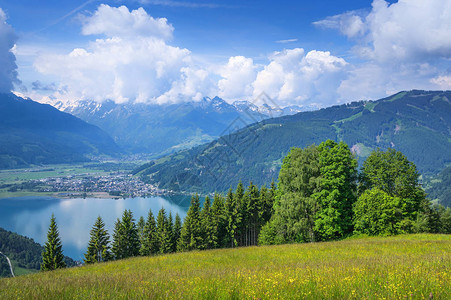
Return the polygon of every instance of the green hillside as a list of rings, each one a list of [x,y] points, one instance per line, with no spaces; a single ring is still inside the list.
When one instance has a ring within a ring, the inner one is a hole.
[[[23,99],[12,94],[1,93],[0,98],[0,169],[4,169],[25,167],[31,164],[44,164],[67,163],[90,161],[89,156],[109,155],[113,156],[119,154],[120,150],[111,137],[99,128],[89,124],[69,114],[61,112],[49,105],[40,104],[29,99]]]
[[[237,132],[222,137],[210,143],[162,158],[136,171],[148,180],[164,188],[175,190],[204,191],[225,191],[240,179],[244,182],[252,181],[258,185],[270,182],[277,177],[282,158],[286,155],[291,147],[303,148],[314,143],[318,144],[328,139],[346,142],[358,156],[360,163],[373,150],[377,148],[385,149],[392,147],[404,153],[408,159],[414,162],[423,175],[434,175],[451,162],[451,91],[411,91],[401,93],[376,101],[362,101],[327,108],[312,112],[304,112],[294,115],[271,119],[251,125]]]
[[[151,257],[143,257],[11,278],[0,280],[0,299],[182,299],[332,299],[429,299],[449,299],[451,295],[451,235],[418,235],[408,235],[380,238],[358,238],[335,242],[256,247],[191,252]]]
[[[448,167],[441,171],[435,178],[431,180],[426,189],[426,193],[427,192],[430,199],[436,201],[444,206],[451,207],[451,166]]]
[[[21,275],[31,273],[39,272],[42,259],[41,255],[44,248],[38,243],[37,243],[32,239],[4,229],[0,227],[0,252],[8,256],[11,261],[15,275]],[[11,276],[9,266],[6,260],[3,256],[0,256],[0,277],[6,277]],[[65,261],[68,266],[75,266],[76,263],[69,257],[65,257]]]

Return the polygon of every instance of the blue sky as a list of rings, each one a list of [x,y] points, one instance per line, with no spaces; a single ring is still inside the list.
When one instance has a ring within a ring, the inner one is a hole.
[[[14,52],[16,59],[18,78],[22,83],[14,83],[15,90],[42,102],[69,101],[86,98],[102,101],[108,98],[118,102],[135,101],[158,103],[198,100],[205,96],[220,96],[229,101],[245,99],[250,101],[264,91],[282,105],[296,104],[324,106],[361,99],[372,99],[405,89],[451,89],[451,38],[451,1],[435,0],[372,1],[360,0],[338,1],[181,1],[150,0],[132,1],[14,1],[0,0],[0,7],[4,13],[4,18],[16,34]]]

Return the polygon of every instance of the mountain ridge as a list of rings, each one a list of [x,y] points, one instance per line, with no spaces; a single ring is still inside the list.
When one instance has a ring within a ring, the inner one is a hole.
[[[73,103],[54,101],[50,104],[62,111],[72,114],[91,124],[98,126],[112,136],[117,144],[128,152],[134,154],[145,153],[155,157],[211,141],[227,132],[235,131],[250,124],[279,115],[296,113],[304,108],[296,106],[282,109],[269,105],[262,100],[263,105],[258,106],[248,101],[237,101],[229,103],[218,97],[206,97],[198,101],[191,101],[179,103],[162,105],[130,102],[118,104],[110,100],[100,103],[89,100],[77,101]]]
[[[98,127],[87,123],[69,114],[64,113],[49,105],[36,102],[30,99],[25,99],[12,94],[3,94],[0,97],[0,168],[12,168],[25,167],[31,164],[67,163],[85,161],[89,161],[88,156],[104,155],[113,156],[120,154],[120,149],[108,135]]]
[[[256,185],[269,184],[277,175],[282,159],[288,152],[291,147],[303,147],[313,144],[318,144],[327,139],[346,142],[359,158],[360,162],[373,150],[377,148],[385,149],[392,147],[402,152],[417,165],[420,172],[426,174],[435,174],[451,162],[451,154],[449,150],[451,143],[451,91],[422,91],[414,90],[397,94],[375,101],[361,101],[338,105],[310,112],[303,112],[290,116],[268,119],[248,126],[236,132],[224,136],[209,143],[156,160],[147,168],[141,169],[139,173],[147,180],[165,189],[210,192],[226,190],[240,179],[244,182],[253,181]]]

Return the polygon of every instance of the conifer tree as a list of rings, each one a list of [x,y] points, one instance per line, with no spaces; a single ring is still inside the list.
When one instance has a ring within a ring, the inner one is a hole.
[[[237,209],[235,202],[236,198],[233,193],[232,188],[230,188],[227,194],[225,204],[225,214],[226,234],[224,240],[224,244],[228,247],[235,247],[239,244],[236,238],[237,234],[237,215],[236,217]]]
[[[172,217],[172,212],[169,212],[169,215],[166,224],[166,228],[168,243],[169,244],[168,253],[175,252],[173,251],[174,247],[174,236],[173,238],[174,230],[174,220]]]
[[[170,235],[172,230],[169,230],[168,225],[168,220],[166,214],[165,208],[161,208],[157,217],[157,236],[159,248],[159,253],[167,253],[171,252],[171,239]]]
[[[213,248],[217,248],[225,246],[223,242],[225,238],[226,232],[225,220],[224,198],[220,195],[215,193],[213,203],[211,208],[212,220],[212,225],[214,233],[212,237],[213,241]]]
[[[179,242],[181,233],[182,225],[181,219],[178,213],[177,213],[175,218],[173,230],[173,234],[172,235],[173,241],[172,243],[173,247],[172,251],[175,252],[177,251],[177,246]]]
[[[213,249],[215,245],[215,239],[214,235],[215,235],[213,224],[213,217],[211,211],[210,199],[209,196],[206,196],[203,207],[201,213],[201,220],[202,234],[203,242],[202,249]]]
[[[49,229],[47,235],[47,241],[44,246],[44,250],[42,254],[42,259],[41,270],[46,271],[53,270],[66,267],[64,260],[64,256],[62,250],[62,244],[59,235],[59,233],[54,214],[52,214]]]
[[[109,234],[105,228],[105,224],[99,215],[90,232],[90,240],[88,244],[87,253],[85,253],[84,263],[94,263],[101,262],[109,260],[111,256],[110,249],[110,245]]]
[[[202,236],[200,214],[200,204],[199,197],[197,194],[191,198],[191,204],[187,213],[187,215],[183,223],[181,233],[180,240],[178,246],[179,251],[184,251],[189,250],[200,249],[202,244]]]
[[[157,253],[159,251],[156,230],[156,223],[153,214],[151,210],[150,209],[148,215],[143,231],[143,240],[141,244],[140,253],[140,255],[146,256]]]
[[[174,247],[174,240],[173,236],[174,232],[174,221],[172,216],[172,212],[169,212],[168,218],[167,219],[167,223],[166,230],[168,234],[169,244],[169,248],[168,252],[175,252],[173,251]]]
[[[140,249],[144,239],[144,233],[145,221],[143,216],[141,216],[138,221],[137,225],[138,233],[140,244]]]
[[[260,191],[260,196],[261,200],[260,200],[262,207],[261,216],[263,225],[271,219],[271,217],[274,213],[274,209],[276,190],[276,186],[274,180],[273,180],[271,184],[271,188],[267,190],[266,186],[263,186]]]
[[[112,251],[116,259],[126,258],[139,255],[140,244],[139,239],[138,230],[133,217],[131,210],[125,210],[122,217],[122,220],[117,219],[113,235],[113,240]]]
[[[243,238],[245,222],[247,217],[246,211],[247,207],[247,197],[244,197],[245,190],[241,181],[240,180],[234,193],[233,208],[233,217],[235,220],[236,227],[234,240],[236,241],[236,246],[240,246],[243,245]]]
[[[247,211],[247,232],[246,245],[257,245],[257,238],[260,230],[261,224],[261,212],[262,208],[261,199],[258,187],[251,182],[247,191],[248,197],[246,213]]]

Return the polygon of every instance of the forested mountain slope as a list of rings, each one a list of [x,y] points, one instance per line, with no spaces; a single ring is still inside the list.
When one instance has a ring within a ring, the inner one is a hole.
[[[286,155],[291,147],[303,147],[329,139],[346,142],[358,157],[360,162],[375,148],[385,149],[391,147],[400,151],[416,164],[422,174],[436,174],[451,162],[451,91],[413,91],[401,92],[389,97],[375,101],[361,101],[327,108],[311,112],[302,112],[295,115],[265,120],[251,125],[237,132],[222,137],[209,143],[156,160],[140,168],[136,171],[161,187],[176,190],[203,191],[224,191],[241,179],[244,183],[252,180],[256,185],[267,184],[277,177],[282,158]]]
[[[43,247],[32,239],[6,230],[0,227],[0,252],[8,256],[12,263],[15,270],[15,275],[21,275],[17,272],[19,267],[21,272],[27,271],[39,271],[42,260],[41,256],[43,249]],[[5,258],[1,257],[0,264],[0,277],[9,277],[11,274]],[[69,257],[65,257],[65,261],[68,266],[75,266],[75,262]]]
[[[99,128],[89,124],[69,114],[61,112],[49,105],[41,104],[28,99],[24,99],[11,94],[0,94],[0,169],[22,167],[34,164],[68,163],[88,160],[87,155],[113,155],[118,154],[120,150],[111,137]]]

